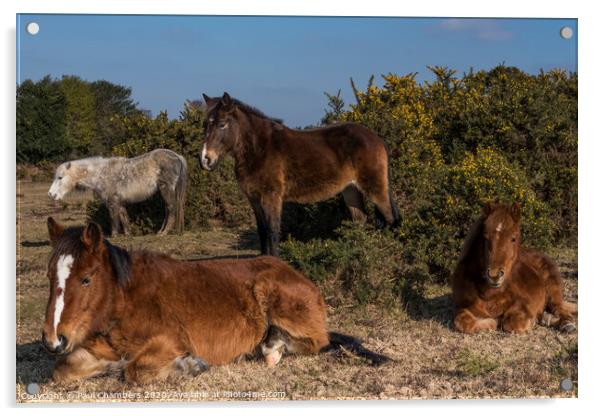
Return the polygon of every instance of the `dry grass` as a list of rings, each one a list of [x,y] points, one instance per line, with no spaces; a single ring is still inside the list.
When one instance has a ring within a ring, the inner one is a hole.
[[[577,382],[577,336],[561,334],[554,330],[538,326],[530,333],[516,336],[498,332],[467,336],[450,330],[451,308],[448,288],[434,285],[429,287],[424,298],[412,299],[405,311],[383,316],[380,311],[369,308],[359,311],[348,308],[330,309],[330,328],[361,337],[369,348],[393,357],[395,362],[376,369],[353,357],[335,358],[329,355],[310,357],[287,357],[275,368],[268,368],[260,362],[249,361],[213,368],[196,378],[173,380],[143,387],[123,385],[114,375],[84,381],[65,390],[49,381],[54,359],[45,353],[39,342],[48,293],[44,262],[50,250],[47,239],[45,220],[50,215],[69,225],[84,223],[85,203],[91,196],[85,193],[72,196],[64,203],[51,202],[46,196],[48,183],[24,183],[18,185],[17,292],[17,401],[160,401],[279,399],[265,396],[273,392],[284,392],[284,399],[371,399],[521,397],[576,397],[578,391],[562,392],[558,387],[565,377]],[[257,242],[253,230],[191,230],[181,236],[171,235],[160,239],[152,235],[113,239],[116,244],[132,248],[148,248],[169,253],[179,258],[194,259],[227,256],[248,256],[257,254]],[[577,249],[559,249],[552,253],[559,262],[565,278],[565,292],[568,298],[577,299]],[[25,393],[28,383],[39,383],[42,396],[31,396]]]

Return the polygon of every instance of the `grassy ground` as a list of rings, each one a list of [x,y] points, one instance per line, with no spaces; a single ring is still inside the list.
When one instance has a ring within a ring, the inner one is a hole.
[[[431,285],[424,298],[416,300],[404,311],[385,316],[378,310],[329,309],[330,328],[360,337],[369,348],[393,357],[396,362],[375,369],[355,357],[335,358],[329,355],[310,357],[285,357],[276,368],[267,368],[262,362],[248,361],[217,367],[193,379],[182,379],[141,387],[124,386],[115,376],[101,377],[82,382],[67,389],[55,385],[49,381],[55,359],[43,351],[40,339],[48,293],[46,273],[46,259],[50,250],[45,226],[48,215],[67,225],[82,224],[85,220],[85,203],[92,197],[88,194],[75,194],[62,203],[52,202],[47,197],[48,183],[22,182],[17,187],[18,230],[17,247],[17,401],[22,402],[47,401],[104,401],[286,399],[372,399],[520,397],[577,397],[577,336],[561,334],[555,330],[538,326],[526,335],[511,335],[495,332],[469,336],[451,330],[451,306],[448,287]],[[113,243],[133,249],[144,248],[165,252],[182,259],[253,256],[257,254],[257,242],[253,229],[237,230],[215,228],[211,230],[188,231],[180,236],[172,235],[161,238],[151,235],[112,239]],[[558,249],[551,253],[559,263],[565,279],[565,294],[568,299],[577,300],[577,249]],[[565,393],[558,387],[563,379],[571,379],[576,387]],[[37,382],[41,395],[27,395],[26,385]]]

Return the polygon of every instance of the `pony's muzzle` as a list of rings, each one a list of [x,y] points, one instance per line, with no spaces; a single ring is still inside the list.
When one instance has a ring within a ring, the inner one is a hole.
[[[60,334],[55,342],[50,342],[46,336],[45,331],[42,334],[42,342],[47,351],[53,354],[61,354],[66,352],[66,348],[68,344],[68,340],[64,335]]]
[[[209,156],[205,154],[206,155],[201,155],[200,159],[202,168],[208,171],[211,171],[215,166],[216,159],[212,160]]]
[[[55,193],[49,190],[48,195],[52,200],[58,201],[62,199],[62,197],[58,194],[60,193]]]
[[[210,171],[215,167],[218,157],[213,150],[208,150],[205,142],[199,156],[200,162],[203,169]]]
[[[505,273],[503,269],[501,268],[492,271],[489,267],[486,272],[486,278],[490,286],[495,287],[497,287],[496,288],[501,286],[504,280],[504,275]]]

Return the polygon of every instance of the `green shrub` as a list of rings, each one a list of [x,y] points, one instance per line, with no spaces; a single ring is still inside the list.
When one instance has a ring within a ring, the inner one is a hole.
[[[337,239],[314,239],[304,242],[290,238],[281,244],[281,257],[319,284],[328,303],[332,306],[355,304],[362,306],[370,304],[388,307],[398,306],[402,300],[402,291],[405,283],[404,276],[410,276],[402,257],[403,251],[399,241],[395,239],[391,233],[376,230],[370,226],[345,221],[336,231]]]
[[[543,248],[548,248],[555,234],[556,229],[546,204],[538,198],[534,190],[530,188],[528,179],[524,171],[518,166],[509,163],[501,152],[489,148],[477,149],[476,155],[468,152],[463,160],[450,168],[449,185],[447,191],[446,206],[449,223],[465,224],[469,220],[476,216],[475,207],[481,207],[485,202],[497,199],[508,202],[519,202],[521,206],[523,240],[528,244]]]

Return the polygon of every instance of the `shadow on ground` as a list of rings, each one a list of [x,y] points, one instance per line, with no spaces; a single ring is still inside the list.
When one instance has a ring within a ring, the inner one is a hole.
[[[185,260],[189,262],[204,261],[215,260],[236,259],[246,259],[258,257],[259,254],[256,255],[252,254],[242,254],[238,255],[226,255],[207,257],[199,257],[187,259]]]
[[[16,349],[16,373],[17,381],[26,385],[33,383],[41,384],[50,381],[55,361],[54,357],[47,353],[40,341],[36,341],[28,343],[22,344],[17,344]]]
[[[406,288],[406,310],[410,318],[417,321],[435,321],[446,327],[451,328],[453,320],[453,305],[450,293],[432,296],[425,296],[422,292]],[[408,295],[408,290],[412,292]]]
[[[40,247],[49,246],[49,241],[22,241],[21,244],[21,246],[26,247]]]
[[[229,249],[236,250],[257,250],[259,256],[260,248],[260,244],[258,234],[256,228],[252,227],[241,231],[236,242],[230,245]]]

